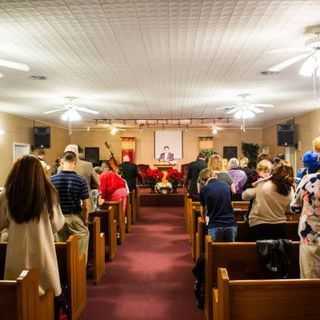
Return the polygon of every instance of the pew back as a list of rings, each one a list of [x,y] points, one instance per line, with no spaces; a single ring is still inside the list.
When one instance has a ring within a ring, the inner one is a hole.
[[[242,320],[267,320],[271,319],[276,320],[290,319],[291,320],[310,319],[314,320],[319,319],[318,306],[317,304],[320,297],[320,280],[304,280],[300,279],[290,280],[234,280],[230,280],[227,269],[222,268],[218,270],[218,291],[215,295],[214,299],[216,306],[214,313],[214,319],[221,320],[229,320],[233,319]]]
[[[205,246],[205,312],[207,319],[212,319],[212,289],[217,286],[217,272],[218,268],[227,268],[232,279],[240,280],[241,279],[263,279],[265,276],[265,271],[259,260],[256,244],[255,242],[239,242],[229,243],[213,242],[209,236],[207,236]],[[292,242],[292,248],[291,261],[289,273],[291,278],[299,278],[299,242]]]

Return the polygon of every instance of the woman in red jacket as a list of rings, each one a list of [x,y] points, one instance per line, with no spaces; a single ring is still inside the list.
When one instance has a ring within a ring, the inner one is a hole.
[[[111,170],[109,170],[102,173],[99,178],[100,182],[100,186],[99,189],[101,197],[104,201],[123,201],[123,208],[125,211],[126,207],[126,203],[128,194],[128,188],[126,184],[126,182],[118,173]]]

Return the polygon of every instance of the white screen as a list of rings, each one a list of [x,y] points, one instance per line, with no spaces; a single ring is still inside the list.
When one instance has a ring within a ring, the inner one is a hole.
[[[160,159],[160,155],[164,152],[164,147],[167,146],[169,147],[169,152],[174,154],[174,160],[181,160],[183,157],[182,135],[182,131],[178,130],[158,130],[156,131],[155,132],[155,159],[159,160]]]

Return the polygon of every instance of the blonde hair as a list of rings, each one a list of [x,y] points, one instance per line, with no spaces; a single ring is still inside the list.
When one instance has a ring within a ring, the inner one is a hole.
[[[320,153],[320,136],[319,136],[315,138],[312,143],[313,145],[313,147],[314,151]]]
[[[215,154],[211,156],[208,163],[208,168],[214,171],[223,171],[224,167],[223,164],[223,160],[221,156],[217,154]]]
[[[228,163],[228,168],[229,170],[234,169],[240,168],[239,167],[239,160],[236,158],[231,158]]]
[[[207,180],[215,176],[215,172],[211,169],[210,168],[206,168],[202,170],[201,170],[198,177],[198,182],[201,184],[205,184]]]
[[[249,159],[246,157],[242,157],[240,160],[240,167],[243,168],[247,167],[249,163]]]
[[[273,167],[272,163],[268,160],[261,160],[257,165],[257,170],[258,172],[271,173]]]

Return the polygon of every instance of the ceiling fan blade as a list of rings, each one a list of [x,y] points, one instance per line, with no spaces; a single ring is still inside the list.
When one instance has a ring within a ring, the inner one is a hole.
[[[68,110],[65,108],[56,108],[58,109],[54,109],[44,112],[44,114],[50,114],[63,111]]]
[[[4,67],[21,71],[26,71],[24,72],[30,71],[30,67],[28,65],[11,61],[3,59],[0,59],[0,66]]]
[[[262,108],[274,108],[274,105],[270,104],[254,104],[255,107]]]
[[[268,50],[267,53],[270,54],[287,53],[295,53],[310,52],[313,50],[307,47],[290,47],[288,48],[283,48]]]
[[[312,55],[310,52],[308,52],[294,57],[286,60],[268,69],[268,71],[273,72],[279,72],[296,63]]]
[[[76,110],[87,113],[93,114],[97,114],[100,112],[84,107],[77,107],[79,106],[73,108],[77,109]]]
[[[250,110],[256,113],[264,113],[264,110],[261,109],[256,107],[257,106],[252,106],[248,108],[250,109]]]
[[[227,113],[225,114],[233,114],[242,109],[240,108],[242,107],[233,107],[233,109],[225,112]]]

